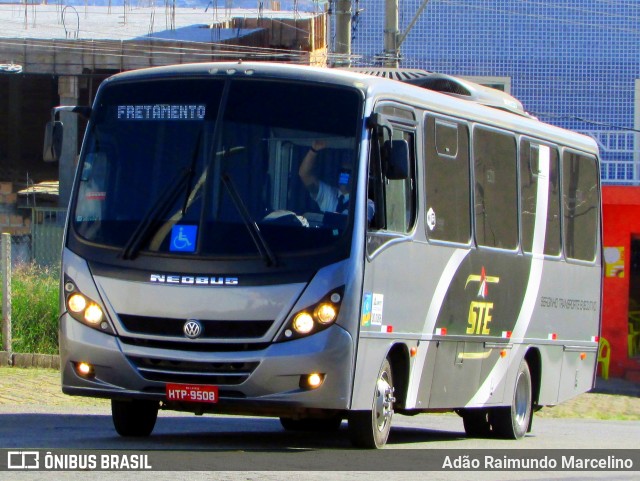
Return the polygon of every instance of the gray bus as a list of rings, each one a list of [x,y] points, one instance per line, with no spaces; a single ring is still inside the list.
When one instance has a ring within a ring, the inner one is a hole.
[[[591,389],[595,376],[601,305],[601,217],[598,149],[593,139],[542,123],[526,113],[514,98],[456,78],[433,74],[404,82],[342,70],[264,63],[215,63],[154,68],[114,75],[101,85],[92,108],[56,107],[47,130],[45,156],[55,160],[60,144],[59,110],[74,110],[89,117],[72,195],[63,249],[60,345],[63,393],[111,399],[114,428],[123,436],[149,436],[160,409],[202,413],[227,413],[279,417],[284,430],[339,430],[345,418],[353,445],[380,449],[387,441],[393,415],[453,411],[461,415],[467,435],[520,439],[531,429],[533,412]]]

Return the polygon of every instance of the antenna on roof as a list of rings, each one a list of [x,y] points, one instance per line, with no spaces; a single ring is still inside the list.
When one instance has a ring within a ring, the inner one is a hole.
[[[62,22],[65,32],[65,38],[72,38],[77,39],[79,35],[79,15],[76,9],[73,6],[69,5],[63,9],[62,14]],[[67,29],[66,21],[66,17],[67,9],[71,9],[76,16],[76,29],[74,33],[69,29]]]

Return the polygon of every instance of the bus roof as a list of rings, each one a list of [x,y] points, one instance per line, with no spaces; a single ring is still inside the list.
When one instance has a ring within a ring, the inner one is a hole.
[[[475,89],[482,94],[480,99],[472,96],[468,99],[453,92],[445,93],[422,86],[418,83],[413,84],[364,71],[348,70],[269,62],[239,62],[231,62],[184,64],[151,68],[124,72],[111,77],[108,82],[127,81],[180,76],[249,76],[259,78],[273,78],[324,83],[330,83],[357,88],[376,100],[392,100],[412,106],[423,108],[436,113],[504,129],[556,143],[597,155],[598,151],[597,143],[591,137],[545,123],[529,115],[509,109],[497,108],[491,102],[489,89],[465,80],[458,79],[468,88]],[[504,103],[505,93],[496,91],[496,104]],[[435,78],[456,79],[440,74],[431,74]],[[421,80],[429,77],[420,75]]]

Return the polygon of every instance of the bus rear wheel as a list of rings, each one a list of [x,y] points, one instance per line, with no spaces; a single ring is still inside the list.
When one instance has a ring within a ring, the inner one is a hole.
[[[491,436],[491,426],[488,417],[489,417],[489,413],[488,409],[466,409],[459,413],[462,418],[465,432],[468,437],[479,438],[486,438]]]
[[[523,438],[528,430],[531,421],[532,411],[532,383],[530,370],[526,360],[522,360],[516,378],[516,382],[510,407],[505,407],[493,408],[490,412],[490,421],[494,432],[496,436],[508,439],[519,439]]]
[[[156,422],[159,406],[158,401],[138,400],[125,401],[117,400],[111,400],[112,420],[116,430],[119,435],[125,437],[145,437],[150,435],[154,428]]]
[[[349,413],[348,425],[350,438],[353,445],[357,447],[374,449],[385,447],[390,431],[395,399],[392,371],[389,362],[386,358],[381,367],[374,390],[371,410],[363,411],[353,411]]]

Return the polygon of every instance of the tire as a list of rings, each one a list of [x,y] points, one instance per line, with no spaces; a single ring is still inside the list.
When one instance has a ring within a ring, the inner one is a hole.
[[[373,393],[372,409],[365,411],[353,411],[349,413],[348,425],[350,438],[353,445],[357,447],[370,449],[381,448],[386,444],[389,435],[393,413],[393,407],[395,400],[392,372],[390,362],[386,358],[381,367]]]
[[[526,360],[522,360],[516,378],[516,382],[511,405],[507,407],[494,408],[490,411],[489,418],[494,432],[497,437],[508,439],[522,439],[528,430],[532,420],[532,384],[530,371]]]
[[[112,400],[111,404],[113,424],[118,434],[124,437],[145,437],[150,435],[154,428],[156,422],[159,406],[158,401],[136,400],[126,401]]]
[[[288,431],[298,431],[321,432],[331,432],[338,431],[342,422],[342,417],[338,416],[331,416],[333,417],[321,418],[308,418],[296,419],[284,417],[280,417],[280,422],[283,428]]]
[[[487,438],[491,436],[491,425],[489,421],[489,409],[465,409],[460,414],[462,418],[465,431],[467,437],[476,438]]]

